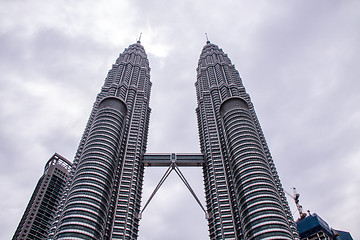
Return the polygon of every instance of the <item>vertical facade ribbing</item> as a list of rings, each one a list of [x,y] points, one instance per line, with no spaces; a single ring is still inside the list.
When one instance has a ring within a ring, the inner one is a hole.
[[[144,48],[139,42],[129,46],[119,57],[106,77],[105,82],[95,102],[82,138],[76,155],[65,195],[52,231],[51,238],[60,239],[136,239],[138,234],[138,215],[140,207],[144,167],[140,162],[146,148],[150,111],[149,105],[151,85],[149,63]]]
[[[197,72],[196,88],[198,105],[197,114],[199,134],[201,150],[205,158],[205,163],[203,167],[206,201],[209,214],[209,231],[211,239],[293,239],[298,237],[294,223],[280,181],[258,120],[249,96],[246,92],[239,74],[225,53],[215,45],[207,42],[200,56]]]
[[[112,190],[115,185],[114,176],[118,162],[119,155],[119,151],[118,147],[123,133],[124,119],[126,115],[126,105],[119,99],[114,97],[103,99],[100,103],[91,128],[88,139],[85,145],[74,176],[62,214],[58,230],[57,239],[66,239],[74,237],[85,239],[102,239],[105,234],[106,223],[109,216],[111,205]]]

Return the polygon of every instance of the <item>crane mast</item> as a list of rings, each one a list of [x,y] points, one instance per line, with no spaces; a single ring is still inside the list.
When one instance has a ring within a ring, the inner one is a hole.
[[[300,196],[301,195],[297,192],[295,187],[291,188],[293,189],[293,194],[291,194],[286,191],[285,191],[294,201],[296,205],[298,213],[299,213],[299,218],[298,220],[304,219],[307,215],[308,214],[303,212],[303,208],[301,204],[300,203],[300,199],[299,201]]]

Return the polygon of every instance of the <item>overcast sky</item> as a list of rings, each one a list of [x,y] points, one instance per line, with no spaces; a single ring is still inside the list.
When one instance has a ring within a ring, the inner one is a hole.
[[[195,88],[197,60],[206,41],[204,33],[208,33],[209,39],[225,51],[237,68],[251,97],[284,187],[289,193],[294,185],[301,195],[300,200],[304,208],[318,214],[334,228],[350,231],[354,239],[360,239],[360,190],[360,1],[356,0],[282,0],[214,1],[210,0],[154,1],[139,0],[125,1],[24,1],[0,1],[0,184],[0,239],[11,239],[47,161],[56,152],[72,161],[94,101],[110,68],[120,53],[143,33],[141,41],[148,55],[153,85],[150,106],[152,110],[147,152],[199,152],[195,110],[196,106]],[[203,212],[174,172],[165,183],[144,213],[140,228],[140,240],[165,239],[208,239],[207,224]],[[166,169],[160,168],[146,168],[143,201],[144,203]],[[199,197],[204,202],[201,168],[182,170]],[[296,211],[294,202],[289,198],[292,211]]]

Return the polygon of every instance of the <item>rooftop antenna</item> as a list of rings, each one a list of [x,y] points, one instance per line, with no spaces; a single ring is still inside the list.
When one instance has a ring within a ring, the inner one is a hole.
[[[141,40],[142,33],[140,33],[139,40],[138,38],[137,43],[141,43],[140,39]]]
[[[207,44],[211,42],[209,41],[207,33],[205,33],[207,41],[206,44],[207,42]]]

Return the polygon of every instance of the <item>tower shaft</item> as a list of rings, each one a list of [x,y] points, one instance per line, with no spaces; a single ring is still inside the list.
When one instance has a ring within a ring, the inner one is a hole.
[[[145,152],[148,132],[150,110],[149,105],[151,85],[149,63],[144,48],[139,42],[129,46],[119,57],[113,65],[106,78],[102,88],[96,99],[76,155],[64,198],[59,211],[51,236],[56,239],[78,238],[83,239],[136,239],[138,234],[138,215],[140,207],[144,167],[140,162],[142,156]]]
[[[215,45],[208,41],[201,54],[198,65],[196,87],[198,107],[196,110],[197,114],[201,151],[204,155],[205,161],[203,168],[205,186],[206,202],[209,213],[209,230],[211,239],[265,239],[269,237],[274,239],[292,239],[296,237],[296,230],[281,184],[250,98],[246,92],[239,74],[226,54]]]

